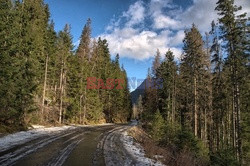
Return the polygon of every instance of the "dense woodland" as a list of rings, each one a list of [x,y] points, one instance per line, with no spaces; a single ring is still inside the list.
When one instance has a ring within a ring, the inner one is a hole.
[[[180,61],[175,61],[173,53],[170,49],[165,55],[164,60],[161,60],[159,51],[157,51],[154,62],[148,74],[148,84],[145,89],[144,96],[140,96],[136,104],[133,108],[133,116],[142,119],[142,125],[152,136],[159,144],[170,149],[174,164],[170,162],[170,165],[178,165],[177,162],[183,160],[186,165],[250,165],[250,68],[249,64],[250,56],[250,28],[249,19],[246,18],[246,14],[237,15],[241,8],[234,5],[234,2],[230,0],[219,0],[215,11],[219,16],[218,22],[211,22],[211,31],[202,36],[196,25],[192,25],[192,28],[186,30],[183,42],[183,54]],[[162,80],[158,84],[156,80]]]
[[[81,124],[111,122],[126,122],[131,112],[131,105],[126,73],[123,67],[120,67],[118,54],[113,61],[110,54],[107,41],[103,39],[94,40],[91,36],[91,21],[89,18],[83,29],[80,39],[80,44],[78,48],[74,48],[70,31],[70,25],[67,24],[63,30],[57,33],[54,29],[54,24],[50,17],[49,7],[41,0],[26,0],[24,1],[0,0],[0,104],[0,126],[1,130],[11,130],[8,128],[26,126],[31,123],[48,124],[57,124],[68,123]],[[119,79],[124,80],[123,89],[107,89],[103,88],[87,89],[87,77],[95,77],[104,81],[108,78]]]
[[[170,149],[174,161],[185,160],[187,165],[250,165],[250,159],[250,55],[250,20],[246,18],[246,14],[237,15],[241,8],[234,5],[233,0],[218,0],[216,10],[220,19],[211,23],[211,31],[203,35],[199,31],[198,26],[194,25],[185,31],[185,37],[183,41],[183,54],[180,61],[175,61],[173,52],[169,50],[162,61],[158,50],[151,68],[148,73],[149,82],[158,82],[154,86],[150,86],[145,89],[144,95],[139,98],[133,109],[133,117],[140,119],[142,125],[159,145]],[[78,48],[74,48],[70,31],[70,25],[66,24],[62,31],[55,32],[53,22],[50,18],[49,7],[41,0],[28,0],[22,1],[0,0],[0,131],[11,131],[11,127],[22,128],[32,123],[45,124],[82,124],[108,122],[126,122],[131,115],[131,104],[126,71],[119,65],[119,54],[112,61],[107,41],[100,38],[96,40],[91,37],[91,22],[89,18],[83,29]],[[124,80],[123,89],[109,89],[105,88],[87,89],[87,80],[90,76],[105,80],[111,78]]]

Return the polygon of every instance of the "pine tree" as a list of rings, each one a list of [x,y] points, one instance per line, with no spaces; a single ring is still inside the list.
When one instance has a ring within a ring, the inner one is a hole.
[[[49,106],[47,105],[45,105],[45,100],[50,100],[45,96],[49,96],[46,94],[48,93],[47,90],[49,83],[50,80],[49,80],[51,76],[49,72],[51,70],[53,62],[53,56],[55,56],[56,50],[56,33],[54,29],[54,24],[52,20],[49,24],[50,14],[48,5],[45,5],[45,9],[46,16],[44,19],[45,32],[44,37],[44,48],[43,52],[45,60],[44,60],[42,65],[44,70],[43,77],[44,78],[43,82],[41,108],[41,115],[42,121],[44,118],[44,111],[46,111],[46,115],[48,118],[48,110],[45,109]]]
[[[55,87],[57,86],[58,78],[57,63],[58,65],[59,61],[57,54],[57,35],[54,29],[54,23],[52,20],[47,27],[46,35],[45,54],[48,56],[46,57],[47,63],[47,71],[46,68],[46,64],[45,62],[44,75],[44,83],[42,101],[44,100],[45,101],[41,103],[45,106],[43,107],[42,107],[44,111],[43,118],[48,122],[53,120],[53,112],[56,101],[56,96],[57,90]]]
[[[131,107],[130,95],[128,87],[127,75],[123,67],[120,67],[119,60],[119,54],[117,54],[114,61],[112,62],[110,71],[114,71],[109,75],[109,77],[115,79],[114,84],[115,84],[114,89],[108,91],[109,105],[109,112],[111,117],[111,121],[114,122],[126,122],[128,118],[130,113]],[[117,89],[119,85],[123,86],[121,88]]]
[[[0,100],[1,104],[0,113],[0,121],[4,124],[11,123],[15,123],[15,118],[18,119],[21,113],[19,108],[13,102],[16,98],[18,92],[18,88],[16,82],[13,78],[15,74],[15,70],[18,70],[18,66],[13,65],[18,60],[15,56],[16,48],[12,45],[19,41],[18,40],[15,35],[19,32],[17,30],[14,26],[17,14],[12,5],[11,1],[1,0],[0,3],[0,59]]]
[[[58,68],[60,65],[59,86],[59,99],[58,97],[59,105],[59,118],[58,122],[61,123],[62,123],[63,119],[63,115],[67,113],[65,113],[66,110],[64,106],[65,104],[67,92],[66,93],[67,79],[68,66],[67,61],[70,56],[71,56],[73,47],[72,42],[72,38],[70,32],[70,26],[67,24],[66,24],[63,31],[60,31],[58,35],[58,54],[60,61]]]
[[[15,84],[20,88],[17,94],[17,99],[15,103],[19,104],[19,109],[22,110],[21,121],[24,121],[26,115],[28,111],[36,110],[37,105],[35,104],[40,102],[33,97],[41,94],[41,90],[39,85],[43,85],[42,84],[41,80],[43,71],[42,66],[42,60],[45,60],[44,55],[44,39],[47,22],[46,21],[46,16],[45,7],[42,1],[37,1],[34,3],[28,0],[21,2],[16,1],[15,6],[16,13],[15,20],[15,27],[17,31],[16,37],[17,41],[15,50],[15,54],[18,59],[18,65],[16,62],[17,67],[15,67],[18,71],[18,75],[15,76],[16,79]]]
[[[88,95],[88,99],[86,109],[88,110],[87,119],[89,119],[89,120],[94,122],[95,123],[100,123],[102,119],[103,121],[104,116],[103,111],[103,105],[101,101],[101,100],[98,95],[97,90],[89,90]]]
[[[114,76],[112,77],[112,66],[111,62],[109,49],[107,40],[99,38],[97,42],[98,46],[98,69],[97,67],[98,73],[98,77],[96,78],[106,81],[107,78],[117,78]],[[112,118],[111,103],[111,95],[110,90],[100,88],[98,92],[102,101],[103,105],[103,109],[107,122],[112,122]]]
[[[168,50],[165,56],[165,60],[164,61],[159,67],[157,70],[157,77],[162,85],[159,89],[158,91],[159,95],[159,100],[160,104],[159,105],[161,112],[165,115],[166,119],[167,120],[172,122],[172,124],[175,120],[176,99],[176,82],[177,70],[177,66],[175,62],[174,61],[174,56],[172,51],[170,50]]]
[[[81,124],[80,113],[82,112],[78,111],[82,109],[80,101],[82,100],[82,93],[80,93],[81,88],[82,86],[81,82],[81,78],[79,75],[79,71],[81,71],[81,67],[78,56],[73,55],[71,56],[69,56],[67,66],[68,66],[67,83],[67,87],[68,91],[67,94],[68,102],[69,104],[67,108],[67,112],[66,117],[68,121],[73,123],[77,123]]]
[[[153,117],[152,126],[152,133],[151,133],[153,138],[157,141],[159,141],[163,138],[164,134],[165,121],[164,120],[159,110],[157,110]]]
[[[80,43],[76,53],[76,55],[80,57],[84,57],[88,59],[90,58],[90,50],[91,34],[91,22],[90,17],[87,21],[87,22],[83,29],[80,39]]]
[[[148,74],[146,79],[145,90],[143,98],[143,109],[142,120],[145,126],[148,126],[150,123],[153,117],[152,117],[156,111],[158,107],[158,103],[157,90],[153,85],[155,79],[158,79],[155,77],[153,77],[150,69],[148,69]]]
[[[208,91],[207,87],[209,80],[208,81],[209,76],[208,60],[203,47],[203,41],[201,35],[195,25],[193,25],[190,31],[185,31],[184,45],[184,49],[183,47],[185,53],[182,58],[181,66],[182,78],[188,84],[191,86],[186,86],[187,94],[189,94],[188,101],[186,106],[189,110],[188,112],[193,114],[192,123],[194,135],[201,138],[202,132],[202,125],[204,125],[204,120],[202,117],[203,112],[210,107],[205,103],[209,103],[209,96],[206,96],[207,93],[203,93]]]
[[[152,71],[152,75],[155,76],[157,72],[157,70],[159,67],[161,63],[161,57],[159,49],[157,49],[155,57],[153,63],[151,71]]]
[[[128,82],[127,75],[126,71],[122,65],[121,70],[122,74],[122,78],[124,81],[123,89],[122,90],[123,96],[122,105],[123,109],[122,110],[122,114],[121,121],[124,123],[128,121],[129,120],[129,116],[131,112],[132,108],[132,103],[130,93]]]
[[[82,122],[86,119],[87,109],[86,111],[87,104],[86,102],[88,101],[87,96],[87,83],[86,85],[87,78],[89,75],[89,71],[90,67],[89,65],[90,55],[90,51],[91,33],[91,21],[92,20],[88,19],[86,24],[83,29],[80,39],[80,43],[78,49],[77,47],[76,55],[79,59],[80,64],[80,72],[79,76],[80,80],[80,87],[79,94],[80,92],[79,102],[80,108],[79,106],[80,119],[80,123],[84,123]]]
[[[219,17],[220,28],[222,32],[221,38],[225,41],[225,50],[228,54],[227,63],[230,69],[230,76],[229,74],[231,84],[230,87],[231,87],[232,103],[231,101],[232,107],[232,115],[231,113],[232,119],[232,144],[236,151],[236,155],[239,162],[242,163],[242,139],[241,132],[242,134],[241,119],[241,101],[240,103],[241,89],[242,85],[244,85],[243,80],[244,74],[246,74],[245,69],[247,63],[246,58],[245,45],[245,41],[247,41],[245,32],[246,22],[246,18],[245,20],[246,13],[236,16],[236,13],[242,8],[235,5],[233,0],[224,0],[226,1],[218,0],[216,9],[220,18]]]
[[[225,87],[222,73],[223,69],[223,62],[221,50],[221,46],[219,42],[219,34],[218,27],[215,23],[214,20],[211,25],[212,29],[209,34],[212,36],[212,45],[210,50],[211,56],[211,63],[213,67],[212,72],[212,87],[213,85],[212,94],[213,100],[212,104],[212,108],[213,112],[211,116],[210,122],[211,120],[209,132],[210,130],[209,137],[210,141],[209,142],[210,151],[214,151],[213,144],[212,144],[215,140],[216,144],[216,150],[220,149],[225,142],[224,142],[227,137],[225,134],[225,129],[226,121],[226,115],[224,118],[224,116],[227,112],[224,111],[226,110],[225,103],[226,103],[225,98],[225,93],[223,89],[223,87]],[[213,127],[211,123],[215,121],[215,126]],[[217,131],[215,133],[211,132],[213,131]]]

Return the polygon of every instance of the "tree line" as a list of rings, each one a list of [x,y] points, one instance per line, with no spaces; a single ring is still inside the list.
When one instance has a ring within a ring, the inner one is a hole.
[[[80,39],[79,47],[75,49],[72,43],[72,37],[70,33],[70,25],[66,24],[63,30],[57,33],[54,29],[54,24],[50,17],[49,6],[42,0],[24,0],[20,1],[4,0],[0,0],[0,101],[0,126],[23,126],[32,123],[48,123],[52,124],[59,123],[71,123],[80,124],[110,122],[125,122],[130,115],[131,104],[126,71],[119,63],[119,54],[112,61],[109,50],[107,40],[99,38],[94,40],[91,36],[91,20],[89,19],[84,27]],[[110,78],[124,80],[121,89],[87,89],[87,78],[94,77],[104,80]]]
[[[250,67],[249,63],[250,57],[250,26],[249,19],[246,18],[246,13],[238,15],[241,7],[236,6],[232,0],[218,0],[216,10],[219,16],[218,22],[213,21],[211,24],[211,31],[202,36],[196,25],[193,24],[191,28],[185,31],[185,37],[183,41],[183,52],[180,61],[175,61],[173,52],[168,50],[162,62],[159,51],[157,51],[152,67],[149,71],[147,79],[152,82],[155,80],[161,80],[160,84],[151,87],[147,87],[143,96],[138,99],[137,103],[133,108],[137,114],[132,116],[141,118],[143,127],[147,130],[158,143],[167,147],[171,147],[177,153],[171,153],[177,161],[177,154],[191,152],[195,154],[195,158],[190,165],[248,165],[250,162],[250,136],[249,132],[250,122],[250,83]]]

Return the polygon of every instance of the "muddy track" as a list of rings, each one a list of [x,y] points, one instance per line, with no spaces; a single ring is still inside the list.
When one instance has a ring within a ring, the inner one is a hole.
[[[0,151],[0,166],[9,166],[14,165],[21,166],[25,165],[34,166],[32,165],[50,166],[87,165],[85,166],[92,165],[120,165],[122,161],[129,161],[129,163],[134,163],[134,159],[131,158],[122,145],[121,138],[120,140],[121,133],[129,128],[129,126],[123,125],[108,125],[104,126],[98,126],[80,127],[73,129],[62,131],[58,133],[44,135],[40,137],[19,145],[16,145],[8,149]]]
[[[38,151],[38,150],[50,145],[51,144],[56,141],[69,139],[75,136],[79,130],[80,129],[76,129],[74,130],[61,132],[56,134],[44,136],[44,137],[33,140],[24,144],[13,147],[12,148],[5,151],[1,152],[0,161],[0,165],[5,166],[10,165],[14,165],[20,160],[33,153]]]
[[[136,159],[131,156],[124,147],[122,142],[121,139],[122,133],[130,128],[130,126],[119,126],[121,127],[117,127],[110,131],[104,134],[101,141],[99,143],[97,147],[97,152],[99,149],[99,155],[104,157],[105,165],[109,166],[126,165],[136,165],[137,163]]]

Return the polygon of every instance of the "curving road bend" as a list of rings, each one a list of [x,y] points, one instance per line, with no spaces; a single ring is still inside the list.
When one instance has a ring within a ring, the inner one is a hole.
[[[78,166],[99,165],[114,165],[121,164],[121,161],[129,161],[130,165],[135,160],[121,147],[122,143],[120,139],[121,132],[125,131],[132,126],[126,125],[106,125],[102,126],[98,126],[78,127],[74,129],[69,130],[60,132],[55,134],[50,134],[37,138],[26,143],[20,144],[0,152],[0,166],[8,166],[12,165],[21,166],[35,166],[39,165],[44,166],[70,166],[74,165]]]

